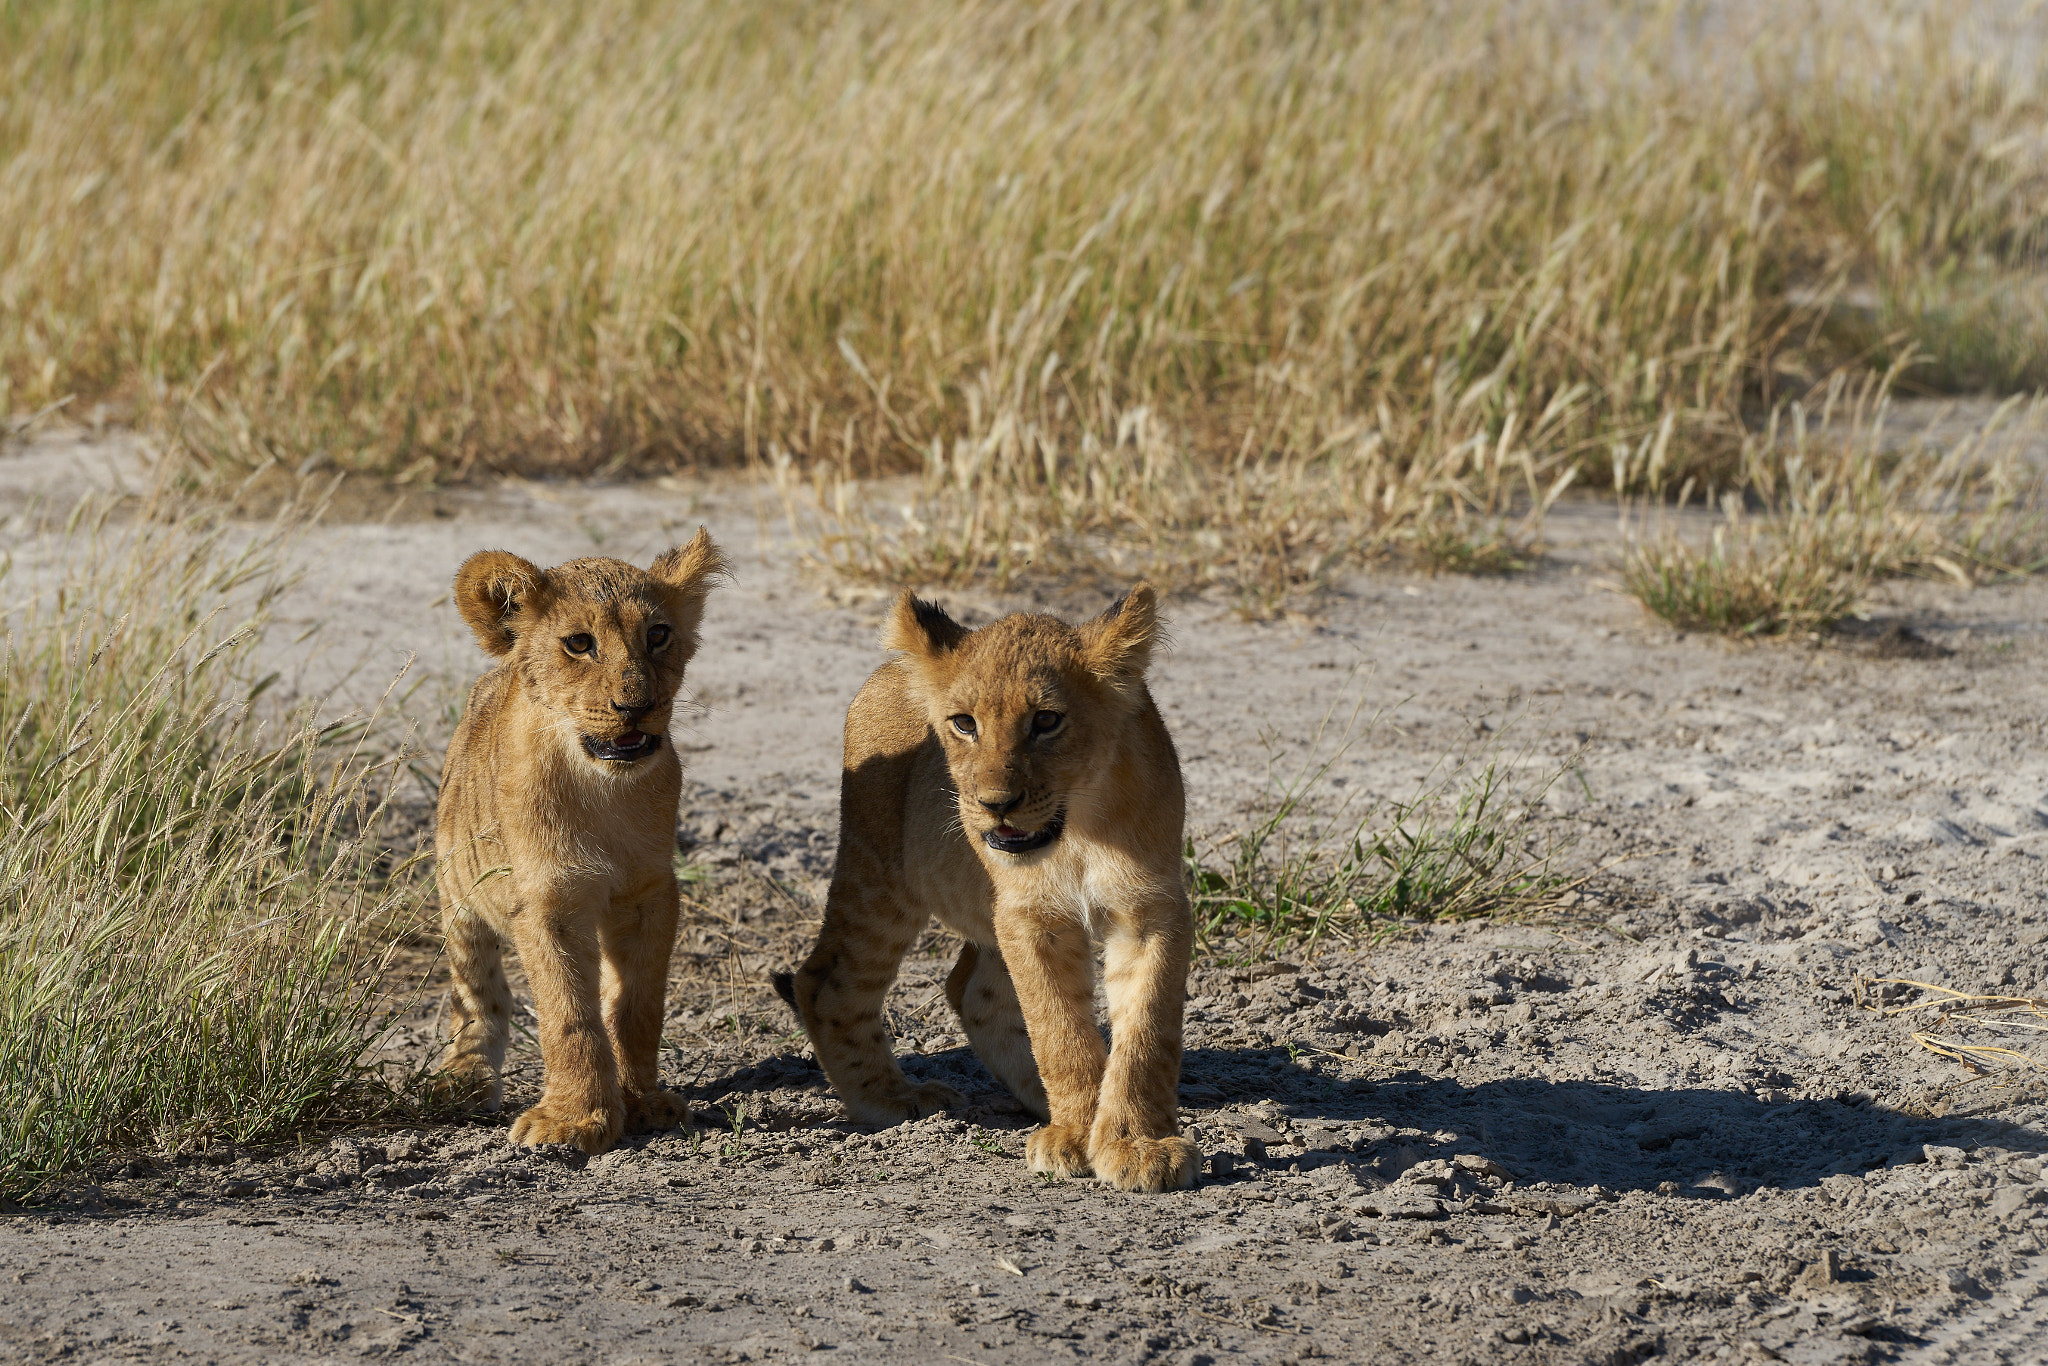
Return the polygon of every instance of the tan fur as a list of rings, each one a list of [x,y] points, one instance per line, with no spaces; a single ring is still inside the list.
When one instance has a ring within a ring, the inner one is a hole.
[[[438,805],[436,875],[453,980],[449,1001],[453,1041],[443,1069],[450,1085],[479,1094],[487,1109],[499,1108],[511,1000],[501,960],[506,941],[516,946],[532,988],[545,1070],[543,1097],[511,1127],[516,1144],[574,1143],[591,1154],[611,1148],[626,1127],[665,1127],[688,1120],[685,1102],[657,1084],[657,1051],[668,965],[680,907],[672,864],[681,769],[667,734],[675,695],[695,650],[706,597],[725,564],[703,529],[688,545],[664,552],[647,572],[610,557],[579,559],[545,572],[505,551],[471,555],[456,577],[454,600],[484,649],[501,661],[477,682],[448,751]],[[596,757],[590,750],[635,737],[649,752],[629,759]]]
[[[1154,1191],[1190,1186],[1200,1154],[1176,1130],[1185,984],[1194,930],[1180,865],[1185,802],[1176,752],[1143,678],[1159,630],[1153,590],[1142,584],[1102,616],[1077,628],[1044,615],[1013,615],[970,633],[906,592],[885,625],[884,644],[903,653],[873,673],[847,713],[840,852],[819,941],[800,971],[776,984],[797,1009],[825,1071],[855,1120],[891,1124],[960,1102],[944,1085],[913,1086],[892,1057],[880,1008],[902,958],[933,915],[967,941],[945,990],[978,1056],[1046,1124],[1027,1143],[1032,1170],[1097,1177],[1118,1189]],[[1102,946],[1113,1046],[1106,1050],[1094,1018],[1096,943]],[[1064,821],[1053,842],[1026,852],[1001,852],[985,837],[1024,838]],[[954,721],[972,717],[970,737]]]

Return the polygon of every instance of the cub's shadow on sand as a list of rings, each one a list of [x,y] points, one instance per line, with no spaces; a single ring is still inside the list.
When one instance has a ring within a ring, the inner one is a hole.
[[[1317,1124],[1366,1129],[1375,1157],[1387,1142],[1371,1143],[1388,1129],[1423,1130],[1423,1138],[1406,1140],[1424,1157],[1471,1151],[1503,1163],[1520,1182],[1549,1181],[1622,1190],[1654,1189],[1670,1181],[1689,1194],[1713,1198],[1739,1188],[1811,1186],[1836,1173],[1861,1173],[1918,1152],[1926,1144],[1972,1147],[1991,1142],[2032,1151],[2048,1147],[2048,1135],[1994,1119],[1916,1117],[1872,1103],[1819,1100],[1767,1102],[1741,1092],[1685,1088],[1661,1090],[1608,1082],[1509,1078],[1472,1083],[1405,1070],[1367,1081],[1320,1074],[1291,1061],[1284,1050],[1191,1049],[1183,1068],[1183,1103],[1195,1105],[1271,1098],[1298,1130]],[[1368,1155],[1343,1152],[1341,1136],[1332,1134],[1337,1150],[1310,1151],[1299,1165],[1368,1160]],[[1716,1176],[1731,1178],[1719,1188],[1699,1184]],[[1457,1135],[1449,1141],[1430,1141],[1441,1132]]]
[[[1256,1116],[1215,1109],[1225,1104],[1271,1100],[1309,1150],[1286,1161],[1307,1172],[1341,1163],[1363,1171],[1435,1156],[1474,1153],[1504,1164],[1521,1184],[1545,1181],[1618,1190],[1653,1190],[1668,1182],[1694,1197],[1713,1198],[1762,1186],[1800,1189],[1838,1173],[1857,1174],[1918,1154],[1923,1144],[1971,1147],[1989,1143],[2030,1152],[2048,1150],[2048,1133],[1991,1118],[1915,1116],[1869,1102],[1822,1100],[1767,1102],[1740,1092],[1699,1089],[1660,1090],[1603,1082],[1511,1078],[1472,1083],[1405,1070],[1369,1080],[1344,1078],[1292,1060],[1284,1049],[1191,1049],[1184,1059],[1182,1105],[1209,1114],[1206,1127],[1255,1133],[1262,1127]],[[967,1048],[902,1061],[916,1079],[945,1081],[971,1096],[1001,1090]],[[796,1071],[822,1079],[808,1058],[780,1058],[696,1088],[702,1094],[729,1094],[787,1084]]]

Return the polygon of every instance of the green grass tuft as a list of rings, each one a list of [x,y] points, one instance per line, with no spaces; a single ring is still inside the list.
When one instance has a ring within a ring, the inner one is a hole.
[[[1334,736],[1328,717],[1314,738],[1308,756],[1290,777],[1273,779],[1272,799],[1253,824],[1198,854],[1191,841],[1186,853],[1199,937],[1213,955],[1258,958],[1280,949],[1311,952],[1326,942],[1363,943],[1412,923],[1538,914],[1576,884],[1557,866],[1572,838],[1543,803],[1555,783],[1577,769],[1573,761],[1542,767],[1543,777],[1533,783],[1515,775],[1528,765],[1515,762],[1497,744],[1481,756],[1450,756],[1404,801],[1360,800],[1355,786],[1331,784],[1332,771],[1372,727],[1355,712],[1347,729]]]
[[[399,1100],[365,1062],[377,969],[376,946],[357,929],[406,896],[373,867],[380,786],[391,770],[351,746],[356,726],[261,715],[254,703],[272,680],[254,673],[253,646],[288,578],[280,567],[282,530],[263,536],[173,529],[149,513],[120,527],[80,511],[62,537],[28,541],[48,572],[13,570],[7,584],[21,601],[7,616],[0,705],[6,728],[0,754],[0,1200],[25,1201],[120,1150],[174,1152],[183,1144],[271,1141],[304,1126],[392,1110]]]

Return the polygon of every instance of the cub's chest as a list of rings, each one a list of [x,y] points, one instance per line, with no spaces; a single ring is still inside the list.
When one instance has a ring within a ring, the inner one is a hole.
[[[674,847],[674,826],[681,786],[671,758],[664,773],[657,758],[642,761],[645,771],[608,772],[589,762],[542,765],[523,778],[512,772],[500,772],[478,826],[489,829],[508,863],[522,872],[539,873],[554,865],[594,871],[629,871],[667,867]]]
[[[990,869],[998,884],[998,902],[1043,915],[1069,920],[1086,928],[1091,938],[1099,940],[1110,934],[1122,920],[1159,898],[1158,879],[1152,872],[1123,854],[1083,838],[1070,837],[1038,859],[1014,861],[1011,867]]]

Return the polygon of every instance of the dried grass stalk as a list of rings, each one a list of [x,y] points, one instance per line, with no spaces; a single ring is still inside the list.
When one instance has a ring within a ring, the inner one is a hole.
[[[2048,1034],[2048,999],[2025,996],[1963,992],[1952,988],[1905,978],[1857,979],[1858,1002],[1875,987],[1873,1008],[1888,1018],[1932,1010],[1940,1017],[1928,1027],[1912,1030],[1911,1037],[1917,1045],[1958,1064],[1973,1078],[2003,1076],[2048,1070],[2048,1060],[2024,1048],[1980,1041],[1983,1034],[2038,1046],[2041,1041],[2027,1039],[2027,1035]],[[1927,999],[1903,1006],[1885,1006],[1883,986],[1908,986],[1930,994]]]

